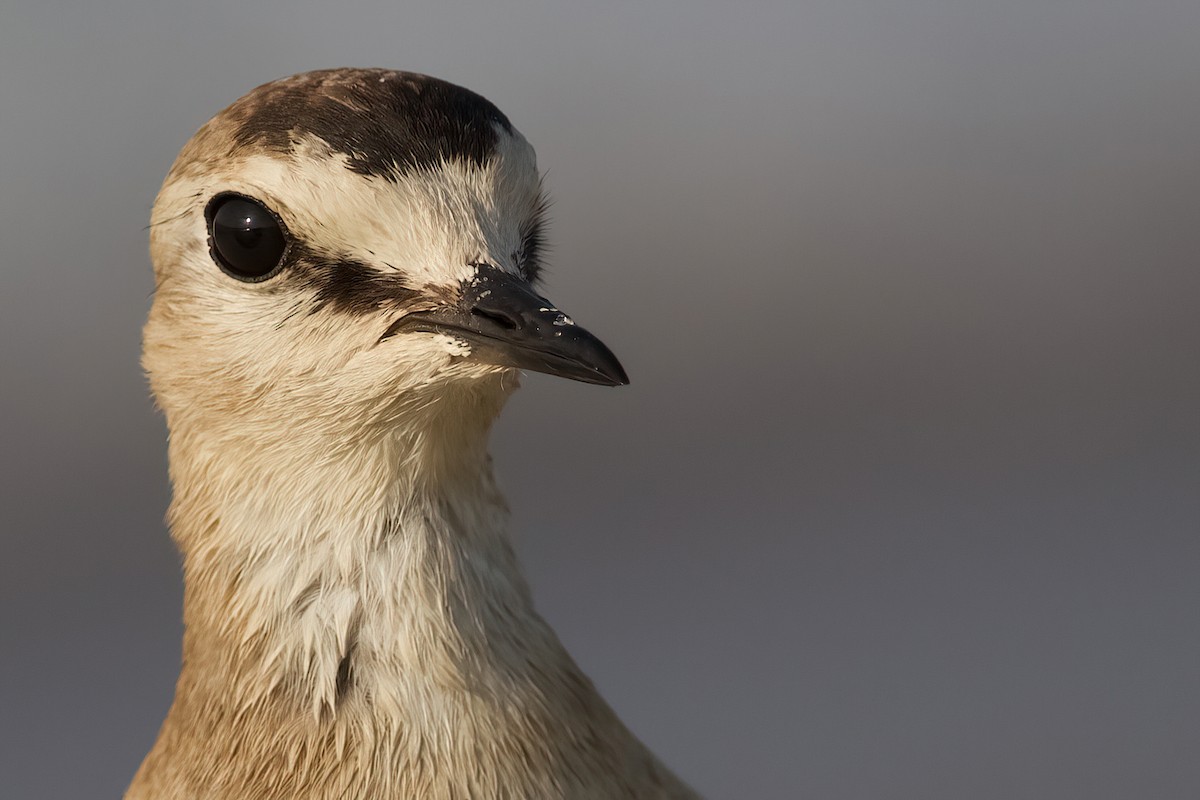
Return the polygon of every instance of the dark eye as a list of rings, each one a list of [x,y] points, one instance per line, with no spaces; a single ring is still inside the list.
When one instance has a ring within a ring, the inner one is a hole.
[[[286,234],[278,217],[264,205],[256,200],[241,195],[226,194],[215,197],[210,203],[205,213],[209,224],[210,244],[213,257],[226,273],[237,279],[250,282],[261,281],[272,275],[282,262],[287,246]]]

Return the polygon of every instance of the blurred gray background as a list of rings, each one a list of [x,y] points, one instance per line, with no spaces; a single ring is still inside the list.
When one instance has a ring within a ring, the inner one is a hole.
[[[1180,2],[872,0],[736,4],[280,3],[8,2],[0,15],[0,317],[2,549],[0,560],[0,769],[6,798],[117,798],[151,743],[171,697],[179,657],[181,577],[162,519],[168,500],[164,435],[138,367],[139,332],[152,288],[144,228],[157,187],[179,148],[209,116],[255,85],[292,72],[337,65],[387,66],[426,72],[472,87],[497,103],[536,146],[555,201],[548,294],[614,347],[634,381],[617,391],[530,375],[496,430],[494,449],[520,549],[542,610],[624,718],[667,762],[712,798],[1191,798],[1200,794],[1200,3]]]

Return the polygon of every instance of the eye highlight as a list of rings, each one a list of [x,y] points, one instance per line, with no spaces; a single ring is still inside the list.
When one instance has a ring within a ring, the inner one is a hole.
[[[216,196],[208,203],[205,213],[209,231],[210,251],[213,258],[225,273],[238,280],[246,282],[259,282],[272,277],[281,265],[288,246],[288,237],[285,227],[277,215],[258,200],[240,194],[224,193]]]

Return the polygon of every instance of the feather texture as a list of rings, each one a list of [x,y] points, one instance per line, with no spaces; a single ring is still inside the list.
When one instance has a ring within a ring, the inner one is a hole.
[[[380,336],[402,314],[452,303],[463,276],[480,260],[534,278],[544,202],[532,149],[504,119],[468,157],[400,158],[406,169],[377,176],[341,142],[326,142],[289,116],[262,112],[275,90],[268,85],[211,120],[182,151],[156,202],[150,235],[158,287],[145,332],[144,364],[170,429],[169,458],[174,495],[168,522],[183,559],[185,586],[183,662],[174,704],[128,793],[128,800],[356,798],[678,798],[694,796],[620,722],[536,611],[506,534],[507,507],[494,482],[487,447],[488,428],[517,384],[517,371],[471,360],[469,343],[435,333]],[[222,190],[258,198],[278,214],[295,240],[280,276],[257,284],[240,283],[213,267],[202,208]],[[378,72],[347,71],[289,83],[288,103],[303,109],[296,85],[318,92],[379,76]],[[287,135],[246,136],[247,107],[258,108],[260,124],[291,124]],[[363,146],[372,166],[382,162],[390,140]],[[418,90],[434,79],[405,75],[406,93]],[[329,126],[329,102],[312,97],[324,125]]]

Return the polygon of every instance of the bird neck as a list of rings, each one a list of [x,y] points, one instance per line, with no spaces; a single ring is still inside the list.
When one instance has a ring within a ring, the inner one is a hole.
[[[535,611],[504,530],[508,510],[493,481],[485,445],[489,418],[415,438],[383,437],[370,449],[330,450],[284,481],[258,447],[200,441],[172,425],[173,533],[184,555],[186,627],[182,669],[172,710],[126,798],[177,797],[394,797],[691,796],[620,722]],[[456,443],[453,453],[422,450],[439,436]]]
[[[289,441],[311,455],[302,466],[293,450],[236,447],[229,441],[215,447],[183,435],[172,435],[172,470],[177,494],[171,510],[171,529],[183,553],[185,577],[184,676],[190,691],[218,697],[223,704],[288,706],[319,719],[343,712],[356,690],[370,692],[378,708],[387,710],[386,695],[426,681],[465,686],[520,667],[530,650],[557,655],[562,649],[536,613],[506,533],[507,507],[494,482],[486,442],[490,419],[474,414],[453,420],[425,419],[349,448],[303,441],[303,429]],[[395,697],[396,712],[405,712],[404,697]]]

